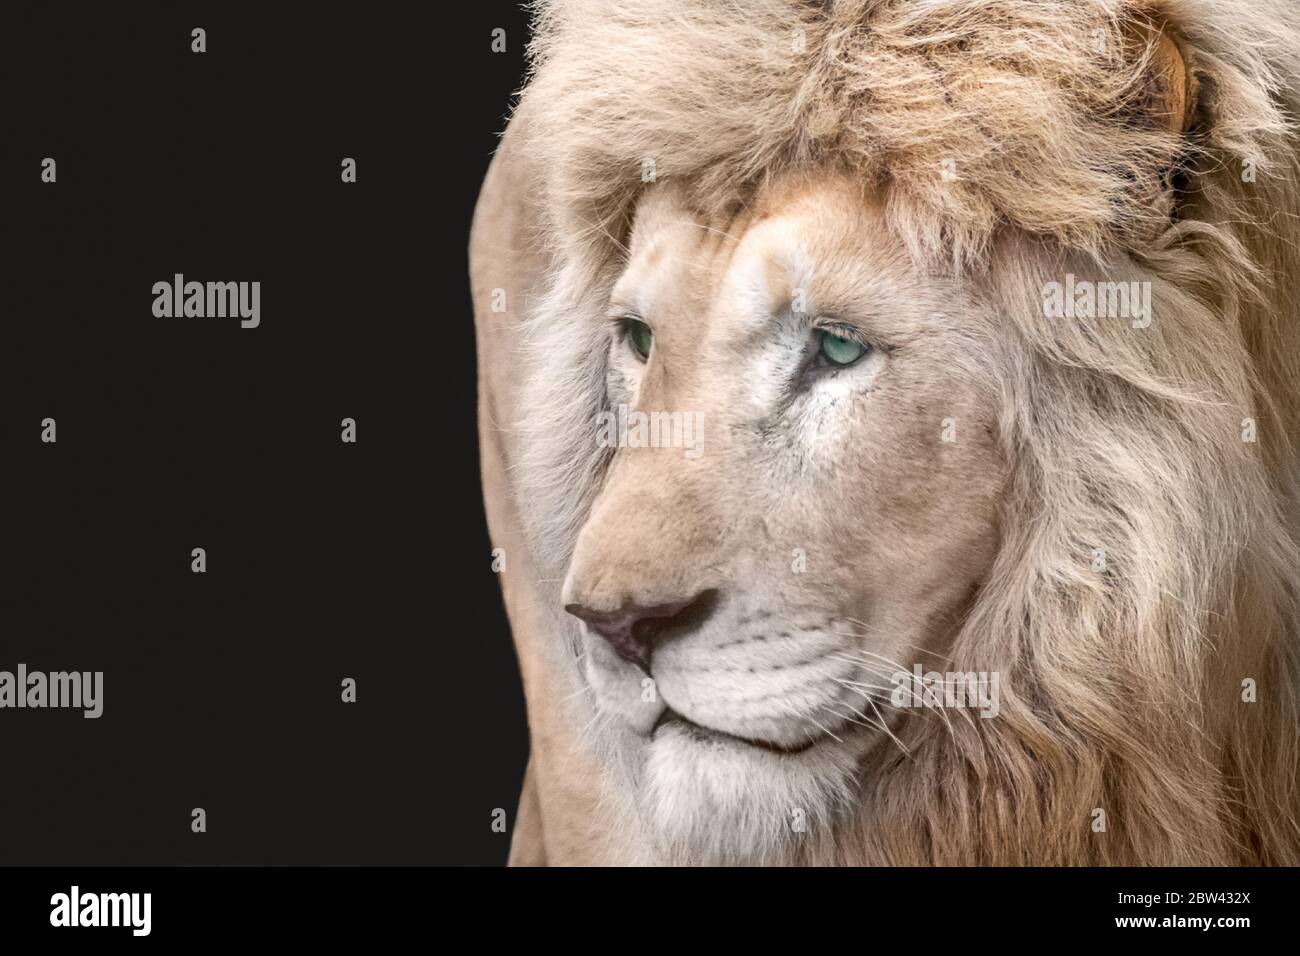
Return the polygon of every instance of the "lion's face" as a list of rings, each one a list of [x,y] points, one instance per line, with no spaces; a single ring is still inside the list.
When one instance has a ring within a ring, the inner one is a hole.
[[[640,808],[665,845],[699,853],[726,832],[726,852],[760,852],[777,845],[801,813],[818,819],[851,794],[856,773],[898,715],[888,706],[893,673],[933,662],[965,612],[997,549],[997,503],[1006,472],[996,436],[998,406],[990,354],[1005,347],[990,309],[972,291],[936,275],[918,274],[876,207],[845,183],[827,178],[768,190],[744,215],[731,222],[701,222],[669,185],[652,187],[638,206],[627,262],[611,296],[607,396],[620,426],[603,434],[621,440],[576,546],[563,589],[564,604],[584,620],[584,671],[599,711],[622,729],[622,755],[638,776]],[[635,413],[680,413],[639,431]],[[684,424],[675,447],[664,421]]]

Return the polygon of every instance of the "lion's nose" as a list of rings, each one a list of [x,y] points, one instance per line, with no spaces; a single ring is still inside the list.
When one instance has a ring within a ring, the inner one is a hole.
[[[686,600],[647,606],[635,603],[628,604],[615,611],[599,611],[581,604],[567,604],[565,610],[584,621],[589,627],[607,641],[618,655],[637,665],[649,674],[651,649],[655,640],[663,630],[683,617],[683,613],[698,602],[699,595]]]

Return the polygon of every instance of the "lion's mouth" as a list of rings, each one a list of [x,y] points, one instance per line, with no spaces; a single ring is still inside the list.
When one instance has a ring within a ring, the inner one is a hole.
[[[784,745],[764,740],[744,737],[707,727],[690,720],[669,708],[666,708],[656,721],[651,731],[651,739],[656,739],[662,727],[675,726],[689,736],[704,742],[728,740],[784,756],[796,755],[807,751],[819,742],[815,739],[810,739],[806,742],[796,745]]]

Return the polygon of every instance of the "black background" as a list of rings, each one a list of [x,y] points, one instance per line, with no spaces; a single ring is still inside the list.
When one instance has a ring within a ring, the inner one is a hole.
[[[0,529],[0,669],[104,671],[104,716],[90,721],[74,710],[0,710],[0,864],[502,864],[510,836],[490,830],[495,807],[513,818],[528,745],[521,687],[490,557],[478,478],[473,325],[464,252],[474,200],[523,68],[526,16],[512,3],[400,5],[63,4],[5,5],[0,39],[0,235],[3,239],[0,446],[4,522]],[[179,272],[196,281],[261,281],[261,326],[250,330],[227,318],[154,318],[152,285]],[[342,678],[358,680],[358,703],[340,702]],[[340,182],[342,158],[357,159],[357,184]],[[40,442],[42,418],[57,419],[57,444]],[[357,444],[340,442],[342,418],[357,419]],[[207,29],[207,53],[191,53],[192,28]],[[206,548],[208,572],[191,573],[192,548]],[[57,183],[41,182],[41,160],[57,159]],[[207,810],[207,833],[190,831],[194,807]],[[506,29],[507,52],[490,51],[493,28]]]

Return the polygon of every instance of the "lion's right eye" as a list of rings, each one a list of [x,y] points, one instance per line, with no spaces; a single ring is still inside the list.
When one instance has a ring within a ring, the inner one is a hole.
[[[647,324],[639,320],[633,319],[626,319],[626,331],[627,339],[634,352],[642,362],[647,361],[653,342],[653,333]]]

